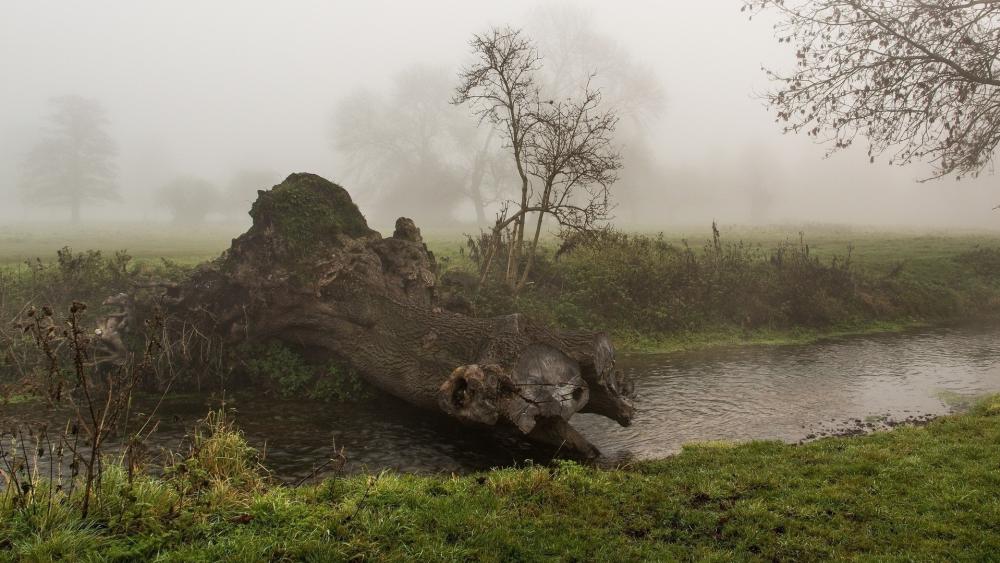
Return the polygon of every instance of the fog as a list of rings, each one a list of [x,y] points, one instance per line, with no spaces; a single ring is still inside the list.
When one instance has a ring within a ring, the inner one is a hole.
[[[769,87],[761,66],[783,69],[794,62],[794,46],[776,43],[767,19],[748,21],[737,0],[702,2],[663,1],[474,3],[455,1],[397,2],[128,2],[124,1],[54,2],[6,2],[0,30],[0,218],[6,223],[59,221],[70,217],[65,208],[36,206],[20,189],[26,156],[45,136],[54,97],[74,95],[99,101],[107,111],[108,132],[118,146],[117,179],[121,200],[83,205],[83,221],[165,222],[193,217],[168,196],[212,184],[221,200],[205,218],[214,222],[244,219],[255,189],[269,187],[291,172],[312,171],[346,186],[376,226],[384,229],[394,216],[409,215],[421,226],[475,226],[476,214],[434,168],[423,179],[386,176],[394,155],[358,152],[363,136],[376,130],[366,121],[338,129],[337,120],[350,100],[365,103],[393,139],[406,137],[394,130],[425,103],[452,117],[460,111],[475,135],[476,119],[447,102],[461,66],[469,58],[469,37],[491,25],[512,24],[536,39],[547,64],[592,52],[599,82],[619,106],[640,96],[639,110],[627,106],[619,131],[625,159],[621,182],[615,189],[619,226],[661,229],[710,223],[839,223],[873,225],[994,228],[1000,218],[991,208],[1000,201],[996,179],[987,169],[981,178],[918,183],[930,173],[926,166],[890,167],[885,157],[870,165],[864,150],[851,150],[825,159],[826,149],[803,135],[784,135],[758,95]],[[559,29],[586,29],[583,48],[559,54]],[[440,146],[452,176],[463,166],[459,149]]]

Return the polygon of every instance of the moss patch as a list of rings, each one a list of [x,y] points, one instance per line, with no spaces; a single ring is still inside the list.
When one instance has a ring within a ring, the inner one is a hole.
[[[294,254],[306,255],[324,241],[328,241],[341,234],[353,237],[367,236],[375,233],[368,225],[366,219],[344,188],[314,174],[298,173],[289,176],[286,180],[269,191],[262,192],[251,208],[250,214],[254,221],[254,229],[272,228],[277,236],[284,240]]]

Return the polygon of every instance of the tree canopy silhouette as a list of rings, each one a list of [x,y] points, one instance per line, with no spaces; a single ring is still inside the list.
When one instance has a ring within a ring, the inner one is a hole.
[[[218,187],[207,180],[194,176],[181,176],[160,187],[155,194],[155,201],[170,211],[174,224],[195,225],[204,223],[207,216],[217,210],[222,211],[227,205],[223,195]]]
[[[385,95],[360,89],[339,102],[331,118],[329,131],[332,147],[344,158],[348,176],[366,191],[377,191],[382,208],[404,206],[414,216],[447,217],[448,207],[458,204],[470,204],[481,227],[487,224],[487,207],[498,200],[512,176],[503,157],[498,136],[478,129],[462,110],[449,104],[452,77],[445,68],[417,65],[395,74],[393,88]]]
[[[104,108],[98,101],[76,96],[68,96],[52,99],[53,112],[50,118],[50,126],[44,138],[30,150],[24,162],[21,188],[26,201],[42,205],[69,206],[73,222],[79,222],[82,205],[87,203],[119,199],[116,182],[116,144],[106,129],[109,122]]]

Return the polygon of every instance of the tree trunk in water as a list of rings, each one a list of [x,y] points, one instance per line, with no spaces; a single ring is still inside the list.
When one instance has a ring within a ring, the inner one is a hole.
[[[559,446],[563,452],[590,458],[598,455],[598,451],[568,423],[575,412],[595,412],[628,426],[633,416],[631,389],[615,368],[613,345],[604,333],[554,331],[517,315],[492,318],[475,318],[441,309],[436,296],[436,263],[412,221],[401,217],[391,238],[383,238],[370,228],[344,188],[311,174],[294,174],[276,187],[260,194],[251,211],[254,223],[219,259],[199,267],[187,282],[168,288],[162,304],[171,317],[196,326],[200,332],[230,341],[277,339],[324,353],[349,364],[367,381],[386,392],[425,409],[441,412],[469,425],[513,425],[530,439]]]

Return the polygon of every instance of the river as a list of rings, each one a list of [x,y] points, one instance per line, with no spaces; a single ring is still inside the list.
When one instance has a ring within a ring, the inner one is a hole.
[[[616,457],[625,453],[637,459],[661,457],[679,451],[683,444],[695,441],[768,439],[796,442],[832,434],[872,430],[952,412],[976,396],[1000,390],[1000,330],[995,327],[932,328],[893,334],[838,338],[807,345],[757,346],[657,355],[621,356],[618,366],[636,380],[638,415],[628,429],[595,415],[577,415],[572,422],[605,453]],[[331,457],[334,444],[350,459],[346,471],[376,471],[387,468],[411,472],[466,472],[548,459],[553,452],[532,446],[515,436],[459,427],[450,419],[422,412],[398,400],[385,396],[355,404],[333,404],[277,400],[240,394],[226,401],[251,444],[265,453],[265,463],[279,479],[294,483]],[[160,425],[149,442],[153,449],[182,447],[185,434],[209,409],[219,406],[219,398],[187,395],[165,399],[155,414]],[[0,420],[25,422],[58,421],[65,411],[47,411],[34,404],[0,406]],[[153,399],[139,400],[140,409],[151,410]]]

